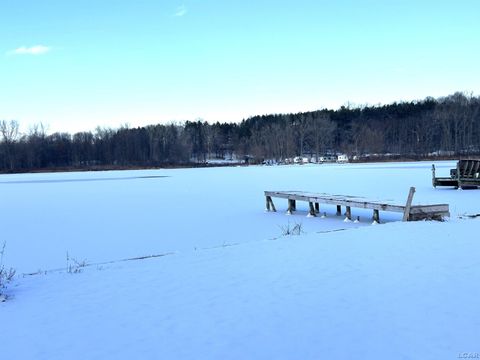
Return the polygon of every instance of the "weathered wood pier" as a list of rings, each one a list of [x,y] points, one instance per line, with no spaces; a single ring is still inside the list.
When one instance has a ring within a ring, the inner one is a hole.
[[[436,169],[434,164],[432,164],[432,184],[434,187],[441,186],[451,186],[457,188],[476,188],[480,187],[480,159],[464,159],[457,162],[456,168],[450,170],[450,177],[436,177]]]
[[[345,207],[345,215],[348,220],[352,220],[352,213],[351,208],[356,208],[369,209],[373,210],[373,214],[372,218],[374,222],[380,222],[379,212],[383,211],[398,212],[403,214],[403,221],[430,220],[441,220],[445,217],[450,217],[449,204],[421,205],[412,205],[415,188],[411,186],[406,204],[401,205],[388,203],[389,202],[378,200],[369,200],[362,197],[342,195],[334,195],[322,193],[313,193],[297,191],[265,191],[266,203],[266,209],[269,211],[277,211],[272,198],[280,198],[288,200],[288,206],[287,213],[292,214],[296,209],[296,201],[303,201],[308,202],[309,206],[309,216],[316,216],[320,211],[320,203],[326,204],[336,205],[336,215],[340,216],[342,212],[342,206]]]

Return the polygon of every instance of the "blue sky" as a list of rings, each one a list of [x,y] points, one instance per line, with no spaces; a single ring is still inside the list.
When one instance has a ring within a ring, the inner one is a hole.
[[[201,118],[210,121],[239,121],[252,115],[271,113],[307,111],[326,107],[335,109],[348,102],[356,104],[375,104],[442,96],[458,91],[480,93],[480,74],[478,67],[480,56],[480,2],[467,0],[451,1],[410,0],[398,1],[358,0],[237,1],[203,0],[178,1],[142,0],[131,1],[109,0],[0,0],[0,119],[17,119],[25,132],[32,123],[48,124],[49,132],[94,130],[96,126],[116,127],[128,123],[133,126]]]

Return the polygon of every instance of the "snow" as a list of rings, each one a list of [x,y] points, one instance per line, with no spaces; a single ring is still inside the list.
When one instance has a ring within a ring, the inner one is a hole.
[[[389,359],[426,359],[455,358],[464,353],[479,353],[480,315],[478,305],[480,270],[478,234],[480,219],[458,218],[464,213],[479,213],[480,191],[431,188],[430,162],[375,164],[335,164],[107,172],[0,175],[2,238],[6,243],[4,263],[17,269],[19,276],[5,289],[9,299],[0,305],[1,328],[0,355],[6,359],[132,359],[237,359],[260,358],[291,359],[347,358]],[[360,216],[360,222],[343,222],[343,216],[335,217],[335,207],[321,206],[328,216],[307,218],[308,204],[296,203],[299,210],[286,217],[287,200],[274,199],[278,212],[265,212],[263,190],[296,190],[365,196],[405,203],[410,185],[417,187],[413,203],[449,203],[452,216],[447,222],[400,222],[401,214],[379,212],[382,224],[371,226],[371,211],[352,209],[352,217]],[[77,273],[67,273],[67,255],[88,264]],[[297,236],[282,236],[282,229],[301,223],[302,233]],[[438,176],[455,165],[451,162],[435,162]],[[140,260],[118,261],[148,255],[165,255]],[[21,276],[40,270],[40,275]]]

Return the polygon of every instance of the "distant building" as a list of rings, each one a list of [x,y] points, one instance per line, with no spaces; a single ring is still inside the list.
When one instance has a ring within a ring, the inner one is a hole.
[[[347,155],[345,154],[341,154],[337,156],[337,163],[347,163],[349,160]]]
[[[337,161],[337,157],[332,155],[323,155],[325,156],[320,156],[318,160],[319,163],[329,162],[333,162]]]

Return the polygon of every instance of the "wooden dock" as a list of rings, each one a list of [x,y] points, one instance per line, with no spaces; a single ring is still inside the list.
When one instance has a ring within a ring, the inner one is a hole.
[[[356,208],[369,209],[373,210],[373,215],[372,220],[377,223],[380,222],[379,211],[386,211],[403,213],[403,221],[430,220],[441,220],[445,217],[450,217],[449,204],[421,205],[412,205],[415,188],[412,186],[405,204],[394,204],[379,200],[369,200],[363,197],[342,195],[334,195],[322,193],[313,193],[297,191],[265,191],[266,203],[266,209],[269,211],[277,211],[272,198],[280,198],[288,200],[288,206],[287,213],[292,214],[296,209],[296,201],[304,201],[309,203],[309,216],[316,216],[320,211],[320,203],[325,204],[336,205],[336,215],[340,216],[342,212],[342,206],[345,207],[345,215],[348,220],[352,220],[352,213],[351,208]]]
[[[449,186],[457,188],[461,187],[461,188],[465,189],[472,188],[476,188],[480,187],[480,159],[464,159],[457,162],[456,168],[450,170],[450,177],[436,177],[436,170],[435,165],[432,164],[432,184],[434,187],[441,186]]]

